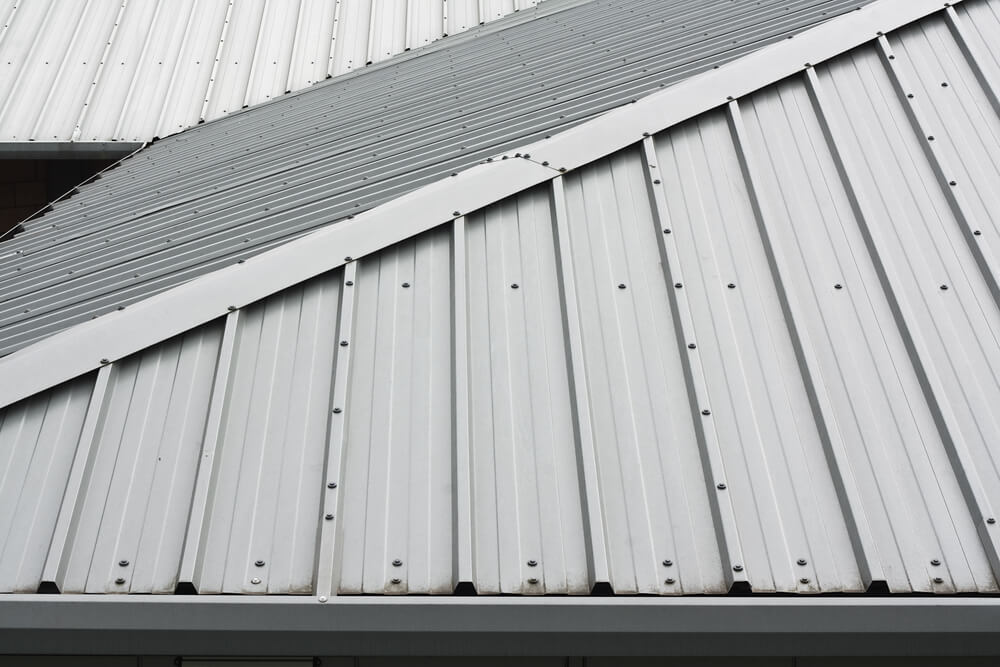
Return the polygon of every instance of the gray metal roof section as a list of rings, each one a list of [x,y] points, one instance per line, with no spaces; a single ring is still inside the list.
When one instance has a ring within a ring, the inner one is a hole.
[[[381,239],[375,251],[327,259],[331,270],[123,358],[105,359],[98,370],[6,407],[0,415],[0,454],[6,462],[0,500],[17,511],[0,517],[0,591],[162,592],[311,594],[324,603],[344,594],[586,594],[591,591],[664,596],[744,590],[791,593],[998,593],[1000,550],[1000,426],[990,407],[1000,402],[1000,310],[994,261],[998,222],[1000,7],[998,0],[969,0],[882,36],[868,31],[861,46],[827,61],[823,56],[787,79],[714,104],[706,111],[577,168],[580,140],[540,142],[531,159],[572,166],[492,205],[441,222],[405,241],[361,220],[316,235],[330,237],[359,229]],[[675,96],[666,93],[568,132],[598,145],[614,122],[661,114]],[[543,170],[523,158],[469,171]],[[118,337],[135,336],[134,313],[121,313]],[[0,363],[0,371],[14,374],[27,349]],[[617,142],[639,130],[620,126]]]
[[[499,20],[474,37],[362,73],[324,84],[157,142],[27,225],[27,230],[0,247],[0,354],[5,354],[69,326],[116,309],[376,205],[507,150],[558,131],[794,33],[859,4],[856,0],[769,0],[751,5],[721,1],[596,0],[523,23],[514,17]]]

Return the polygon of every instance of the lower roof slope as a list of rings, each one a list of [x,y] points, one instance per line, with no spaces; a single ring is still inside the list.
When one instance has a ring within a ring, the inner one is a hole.
[[[721,0],[594,0],[506,28],[511,18],[499,20],[477,37],[435,48],[422,55],[329,82],[157,142],[27,224],[24,232],[0,246],[0,356],[91,317],[109,312],[369,208],[510,149],[561,130],[863,4],[855,0],[764,0],[752,4]]]
[[[863,19],[812,32],[813,47],[773,48],[530,147],[531,157],[478,167],[359,217],[0,360],[4,381],[29,386],[45,361],[60,363],[83,354],[85,374],[36,394],[0,384],[0,396],[25,396],[0,412],[1,504],[16,510],[0,515],[0,591],[311,594],[324,603],[341,594],[640,594],[660,596],[740,592],[997,594],[1000,571],[1000,423],[991,407],[1000,403],[1000,295],[996,259],[1000,206],[996,185],[1000,162],[1000,0],[970,0],[892,25],[882,21],[934,3],[882,0]],[[445,195],[468,205],[470,189],[483,203],[452,219],[427,204]],[[194,313],[193,323],[175,336],[158,330]],[[133,349],[97,362],[97,349]],[[494,183],[492,200],[481,192],[492,174]]]

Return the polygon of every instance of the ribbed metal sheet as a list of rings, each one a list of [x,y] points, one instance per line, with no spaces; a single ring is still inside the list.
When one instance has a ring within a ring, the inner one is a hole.
[[[1000,206],[994,192],[1000,120],[985,40],[996,29],[997,0],[968,0],[961,13],[948,9],[567,174],[266,299],[129,358],[106,365],[96,374],[6,408],[0,415],[0,452],[9,462],[0,495],[18,510],[2,527],[2,590],[31,590],[45,581],[64,591],[166,592],[175,582],[203,593],[443,594],[468,584],[481,594],[584,594],[605,585],[619,595],[721,594],[744,579],[754,592],[811,593],[997,593],[1000,565],[995,508],[1000,506],[997,421],[1000,308],[992,252]]]
[[[0,100],[0,142],[148,141],[309,86],[328,77],[343,74],[538,4],[535,0],[197,0],[5,0],[0,3]]]
[[[336,80],[158,142],[65,200],[0,249],[0,355],[69,326],[135,301],[371,207],[497,154],[562,129],[782,38],[857,5],[856,0],[767,0],[752,7],[730,2],[595,0],[500,30],[510,18],[487,27],[476,38],[342,80]]]

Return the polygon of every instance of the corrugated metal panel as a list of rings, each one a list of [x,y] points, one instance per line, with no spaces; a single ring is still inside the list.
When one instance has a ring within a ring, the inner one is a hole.
[[[148,141],[272,98],[395,55],[536,5],[538,0],[481,3],[477,0],[384,1],[380,0],[116,0],[8,0],[0,5],[0,67],[5,73],[0,88],[0,141]]]
[[[988,0],[962,14],[947,10],[531,189],[234,312],[183,337],[101,368],[99,374],[7,408],[0,416],[0,447],[21,471],[31,451],[76,451],[75,461],[22,486],[3,481],[2,497],[47,498],[49,519],[36,533],[55,531],[47,566],[61,590],[164,591],[176,580],[205,593],[446,593],[462,582],[485,594],[579,594],[607,583],[619,595],[721,593],[746,581],[754,592],[858,593],[870,588],[900,593],[997,593],[1000,573],[994,510],[1000,504],[995,419],[998,309],[990,243],[1000,214],[992,189],[999,117],[966,25]],[[0,576],[5,589],[29,589],[41,578],[22,564],[33,543],[23,529],[7,531]],[[187,433],[167,466],[151,459],[171,433]],[[155,539],[139,540],[143,526],[161,526]]]
[[[62,202],[5,245],[0,264],[0,355],[73,324],[112,310],[385,201],[509,149],[567,127],[855,7],[850,0],[768,0],[752,7],[724,1],[667,3],[602,0],[559,11],[410,59],[326,84],[159,142]]]

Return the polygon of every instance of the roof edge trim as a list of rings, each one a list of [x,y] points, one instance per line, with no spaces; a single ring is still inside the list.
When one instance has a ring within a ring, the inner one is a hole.
[[[160,596],[150,605],[151,596],[11,595],[0,598],[0,639],[7,654],[38,653],[40,645],[49,654],[93,653],[98,654],[327,655],[375,654],[656,655],[993,655],[1000,637],[1000,603],[995,599],[940,597],[895,599],[875,597],[803,598],[555,598],[347,596],[325,602],[313,596],[182,596]]]
[[[221,269],[102,317],[73,326],[1,359],[0,409],[189,330],[239,308],[343,265],[348,257],[358,258],[402,241],[466,213],[477,210],[636,143],[644,138],[806,69],[958,2],[943,3],[938,0],[879,0],[748,55],[601,116],[523,149],[523,159],[497,159],[422,187],[343,222],[316,231],[230,267]]]

